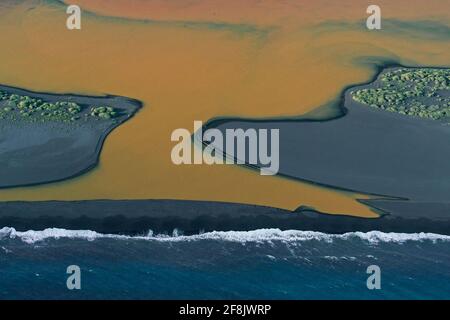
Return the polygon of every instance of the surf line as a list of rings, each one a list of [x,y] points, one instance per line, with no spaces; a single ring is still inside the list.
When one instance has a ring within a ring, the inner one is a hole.
[[[250,164],[259,167],[261,175],[274,175],[278,173],[279,167],[279,129],[262,129],[248,128],[245,130],[241,128],[225,129],[225,134],[220,130],[216,128],[212,128],[208,129],[203,132],[203,125],[202,121],[194,121],[193,140],[191,132],[184,128],[179,128],[174,130],[171,135],[171,142],[177,142],[173,147],[171,153],[171,159],[173,163],[177,165],[186,164],[205,164],[209,165],[218,164]]]

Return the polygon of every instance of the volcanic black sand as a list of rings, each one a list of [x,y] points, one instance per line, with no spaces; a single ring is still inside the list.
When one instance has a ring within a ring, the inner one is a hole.
[[[379,88],[379,77],[382,73],[394,70],[399,66],[391,66],[381,70],[374,80],[367,84],[347,88],[343,93],[341,105],[343,116],[327,120],[272,120],[218,119],[209,122],[204,129],[216,128],[222,131],[239,128],[272,129],[280,129],[280,165],[279,174],[287,177],[374,195],[394,197],[400,199],[391,201],[367,200],[363,202],[382,211],[403,216],[450,218],[450,126],[448,122],[410,116],[369,107],[353,100],[349,93],[360,88]]]
[[[14,120],[4,118],[0,120],[0,188],[46,183],[65,179],[79,175],[91,169],[97,164],[102,146],[106,137],[112,130],[131,117],[141,106],[139,101],[117,96],[93,97],[65,94],[61,95],[33,92],[5,86],[0,86],[0,90],[12,94],[29,97],[51,103],[62,101],[75,103],[81,106],[81,110],[77,116],[80,120],[64,122],[50,119],[43,121],[33,121],[33,116],[26,118],[20,116]],[[91,106],[106,106],[116,109],[117,117],[111,118],[87,117]],[[6,101],[1,104],[3,115],[5,108],[11,113],[6,106]]]
[[[8,202],[0,203],[0,226],[9,226],[21,231],[30,230],[40,230],[51,227],[81,230],[92,230],[103,233],[115,233],[135,235],[148,233],[150,229],[156,234],[172,234],[175,228],[186,235],[212,231],[245,231],[266,228],[279,228],[283,230],[311,230],[329,233],[342,233],[356,231],[365,232],[375,230],[386,232],[405,232],[409,233],[428,232],[450,235],[450,220],[436,220],[432,218],[403,217],[391,215],[385,215],[380,218],[362,218],[346,216],[323,214],[308,208],[300,208],[293,212],[275,208],[261,206],[215,202],[164,200],[93,200],[89,201],[78,201]]]

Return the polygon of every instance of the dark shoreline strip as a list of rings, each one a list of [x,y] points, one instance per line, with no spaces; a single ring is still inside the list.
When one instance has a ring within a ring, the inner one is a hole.
[[[363,218],[339,215],[324,214],[309,208],[302,207],[293,212],[286,210],[262,206],[218,202],[174,200],[91,200],[87,201],[70,201],[4,202],[0,203],[0,226],[12,227],[19,231],[34,230],[41,230],[47,228],[60,228],[76,230],[91,230],[103,233],[123,234],[132,235],[145,234],[150,230],[158,234],[171,234],[174,229],[181,230],[183,234],[189,235],[213,231],[246,231],[265,228],[278,228],[282,230],[305,230],[336,234],[358,231],[364,232],[373,231],[411,233],[426,232],[450,235],[450,219],[442,220],[421,217],[415,218],[409,218],[387,215],[377,218]]]

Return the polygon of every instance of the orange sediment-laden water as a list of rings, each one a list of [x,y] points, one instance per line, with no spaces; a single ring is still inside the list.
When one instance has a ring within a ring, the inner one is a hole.
[[[374,217],[375,213],[355,200],[366,196],[279,177],[261,176],[256,172],[235,165],[173,165],[170,155],[174,143],[170,141],[171,132],[179,127],[193,130],[194,120],[206,121],[214,117],[229,116],[260,118],[300,116],[337,98],[345,86],[370,80],[375,70],[362,62],[376,59],[397,61],[406,64],[429,65],[448,65],[450,58],[448,31],[449,11],[444,1],[397,1],[379,1],[385,21],[382,31],[368,31],[364,26],[366,6],[357,1],[347,1],[331,4],[327,1],[160,1],[116,1],[84,0],[69,2],[79,4],[82,9],[82,31],[69,31],[66,27],[66,5],[56,1],[26,1],[10,5],[0,5],[0,27],[3,45],[0,51],[0,83],[44,92],[90,94],[97,95],[106,93],[131,97],[142,101],[145,105],[134,118],[112,132],[106,140],[98,168],[75,179],[46,185],[0,190],[0,200],[153,199],[194,199],[258,204],[294,209],[301,205],[311,206],[321,211]]]

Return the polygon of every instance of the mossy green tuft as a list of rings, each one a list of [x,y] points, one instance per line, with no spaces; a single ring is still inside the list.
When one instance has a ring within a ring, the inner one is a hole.
[[[382,74],[374,88],[368,88],[356,90],[351,92],[352,99],[358,102],[372,107],[406,115],[437,120],[450,120],[450,69],[424,68],[400,68]]]

